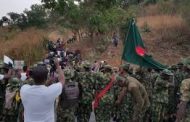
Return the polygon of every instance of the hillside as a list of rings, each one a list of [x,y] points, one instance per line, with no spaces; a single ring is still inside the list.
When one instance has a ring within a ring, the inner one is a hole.
[[[137,18],[137,24],[139,28],[147,50],[149,54],[150,54],[157,60],[164,64],[170,65],[178,63],[182,58],[189,56],[190,46],[190,30],[187,24],[182,17],[176,14],[163,14],[157,13],[157,6],[152,6],[146,7],[155,11],[149,12],[140,13]],[[0,46],[1,44],[0,53],[1,58],[5,54],[10,56],[16,59],[24,59],[29,65],[39,60],[44,56],[46,52],[43,48],[44,38],[48,38],[51,40],[55,40],[59,37],[65,41],[74,35],[71,31],[67,30],[61,31],[58,29],[57,31],[55,26],[54,29],[40,29],[32,28],[22,31],[15,29],[11,30],[8,28],[1,28],[0,31]],[[91,38],[81,38],[81,40],[67,45],[67,48],[71,50],[77,50],[75,49],[81,50],[83,59],[86,59],[91,61],[98,60],[106,60],[110,65],[117,66],[121,64],[121,58],[123,46],[121,42],[125,39],[121,39],[118,47],[116,49],[111,43],[111,34],[107,34],[108,40],[106,43],[106,48],[100,53],[97,48],[102,41],[97,36],[95,41],[92,41]]]

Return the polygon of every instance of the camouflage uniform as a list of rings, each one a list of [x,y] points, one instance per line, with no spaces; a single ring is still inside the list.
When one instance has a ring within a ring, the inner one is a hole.
[[[133,120],[135,117],[135,121],[136,120],[140,121],[139,120],[143,121],[142,119],[146,111],[150,105],[150,104],[149,100],[148,95],[145,88],[139,81],[132,77],[127,77],[127,79],[129,82],[129,89],[133,88],[133,86],[132,84],[136,85],[134,84],[138,85],[138,89],[133,90],[131,91],[132,95],[132,97],[136,99],[137,101],[134,102],[140,101],[138,100],[142,99],[142,108],[139,107],[140,105],[136,103],[134,106]],[[139,90],[139,92],[137,91],[135,90]],[[139,93],[141,94],[138,94]],[[139,96],[140,95],[142,96]]]
[[[170,121],[174,121],[175,120],[175,116],[173,116],[177,111],[177,105],[179,104],[180,100],[180,85],[183,79],[184,80],[186,78],[186,74],[183,69],[184,69],[184,65],[181,63],[179,63],[179,64],[171,66],[170,69],[171,70],[173,71],[174,75],[173,80],[173,84],[174,86],[169,88],[169,93],[170,91],[169,96],[170,94],[169,99],[170,99],[169,104],[170,102],[169,107]]]
[[[155,122],[164,122],[168,120],[168,114],[169,92],[169,85],[170,87],[169,79],[165,80],[162,77],[164,76],[161,76],[157,77],[157,78],[155,82],[153,94],[153,102],[152,106],[153,112],[152,121]],[[162,73],[169,76],[173,74],[168,70],[164,70]]]
[[[130,76],[127,76],[126,79],[127,83],[128,81],[126,88],[127,86],[127,92],[130,92],[130,95],[133,101],[132,105],[133,107],[132,117],[131,119],[129,114],[129,120],[133,122],[139,122],[143,121],[143,117],[146,111],[150,105],[150,104],[149,100],[148,95],[144,86],[136,79]]]
[[[150,103],[150,107],[149,108],[145,114],[145,115],[143,119],[144,122],[146,122],[151,121],[151,117],[153,113],[153,108],[152,110],[153,103],[152,105],[153,101],[153,96],[154,84],[159,74],[158,73],[153,71],[152,69],[151,71],[147,72],[143,80],[144,80],[143,83],[143,84],[145,87],[147,91]]]
[[[6,122],[16,122],[17,120],[18,113],[20,102],[18,91],[19,91],[21,80],[17,79],[19,78],[13,77],[9,80],[9,83],[7,85],[6,92],[8,92],[12,94],[14,94],[12,101],[7,101],[7,102],[11,102],[11,106],[10,107],[6,107],[6,106],[5,104],[4,115],[5,113],[4,120]],[[9,103],[5,103],[7,104]]]
[[[75,120],[75,113],[78,106],[79,105],[75,105],[77,104],[70,106],[70,104],[68,108],[64,108],[62,107],[62,103],[59,103],[57,110],[58,112],[58,116],[57,121],[60,122],[74,122]],[[65,78],[66,82],[70,82],[72,78],[73,81],[74,73],[73,69],[66,69],[64,70]],[[61,98],[59,102],[62,102],[62,98]]]
[[[190,102],[190,78],[183,80],[180,88],[180,91],[182,95],[181,96],[181,101],[188,102]],[[184,119],[183,117],[183,121],[182,119],[181,122],[190,122],[190,107],[189,103],[188,103],[186,111],[186,115]]]
[[[76,106],[69,107],[69,108],[64,110],[59,106],[58,105],[57,111],[58,115],[57,122],[75,122],[75,116]]]

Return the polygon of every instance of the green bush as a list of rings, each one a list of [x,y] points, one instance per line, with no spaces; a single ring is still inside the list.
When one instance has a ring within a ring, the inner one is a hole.
[[[188,0],[184,0],[180,2],[179,7],[179,11],[180,13],[179,14],[184,18],[186,22],[190,25],[190,7],[189,7],[190,5],[190,1]]]
[[[176,5],[172,2],[165,0],[167,1],[164,0],[162,0],[159,2],[158,3],[159,10],[161,14],[167,14],[171,15],[175,14],[177,10]]]

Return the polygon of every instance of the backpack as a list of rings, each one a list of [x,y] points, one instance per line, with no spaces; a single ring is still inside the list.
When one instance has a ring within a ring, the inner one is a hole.
[[[79,83],[77,82],[71,81],[73,82],[69,82],[65,83],[65,85],[62,92],[60,100],[60,103],[63,110],[67,109],[74,106],[77,106],[79,101],[80,96],[80,92]]]

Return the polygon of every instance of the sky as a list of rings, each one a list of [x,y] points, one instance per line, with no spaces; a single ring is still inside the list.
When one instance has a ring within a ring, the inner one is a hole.
[[[0,0],[0,18],[3,16],[7,15],[7,13],[11,12],[22,13],[26,8],[29,9],[31,8],[29,7],[33,4],[40,4],[40,1],[42,0]]]

